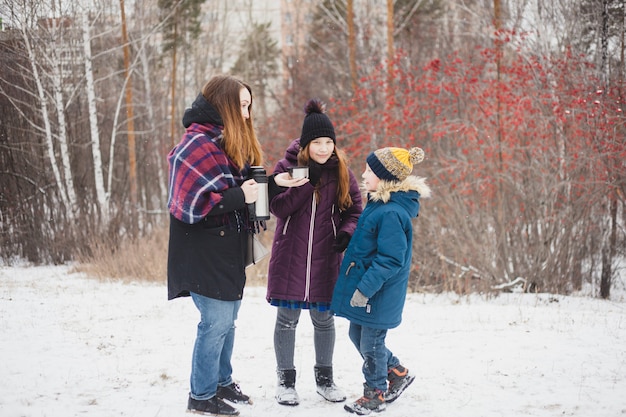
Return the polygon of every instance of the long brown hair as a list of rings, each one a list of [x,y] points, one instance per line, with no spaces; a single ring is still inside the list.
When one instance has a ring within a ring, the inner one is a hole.
[[[336,194],[338,205],[340,210],[345,210],[352,206],[353,202],[350,193],[350,178],[347,157],[345,153],[335,145],[333,155],[338,159],[338,185]],[[309,142],[306,147],[300,150],[297,157],[299,165],[308,165],[310,157],[309,150]],[[316,198],[319,198],[319,194],[316,186]]]
[[[252,107],[252,98],[249,109],[249,119],[243,119],[240,102],[240,92],[242,88],[246,88],[252,97],[252,91],[249,85],[230,75],[219,75],[210,79],[202,88],[202,93],[206,100],[214,106],[224,122],[223,143],[224,151],[240,170],[248,163],[252,165],[263,165],[263,157],[262,150],[253,126]]]

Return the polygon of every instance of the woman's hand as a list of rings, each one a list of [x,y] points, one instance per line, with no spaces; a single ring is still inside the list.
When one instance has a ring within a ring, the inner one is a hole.
[[[257,182],[253,179],[249,179],[242,183],[241,187],[244,193],[245,201],[246,204],[251,204],[257,201],[258,195],[258,186]]]
[[[310,181],[308,178],[295,178],[297,179],[292,178],[288,172],[285,172],[274,175],[274,179],[277,185],[283,187],[298,187]]]

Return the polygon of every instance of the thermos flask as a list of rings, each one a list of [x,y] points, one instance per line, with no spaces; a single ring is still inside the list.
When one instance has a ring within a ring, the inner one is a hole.
[[[251,166],[250,177],[256,181],[258,185],[258,197],[255,203],[249,204],[250,218],[252,221],[261,220],[270,220],[268,186],[268,178],[265,169],[261,166]]]

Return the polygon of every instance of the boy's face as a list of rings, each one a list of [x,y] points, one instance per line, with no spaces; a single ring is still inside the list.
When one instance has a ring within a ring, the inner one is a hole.
[[[371,192],[376,191],[378,184],[380,180],[370,168],[366,162],[365,170],[362,175],[364,187],[366,191]]]

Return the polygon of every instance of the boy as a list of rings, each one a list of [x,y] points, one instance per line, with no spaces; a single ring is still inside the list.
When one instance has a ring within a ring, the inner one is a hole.
[[[394,401],[415,379],[386,346],[385,341],[387,330],[400,325],[411,266],[413,232],[411,220],[419,215],[419,197],[429,197],[431,192],[424,179],[410,175],[414,165],[422,161],[424,157],[423,149],[382,148],[368,154],[366,168],[362,175],[364,187],[368,193],[368,202],[358,221],[357,227],[342,261],[339,277],[334,290],[331,307],[335,314],[350,320],[349,337],[364,360],[362,371],[365,379],[363,396],[353,403],[343,406],[347,411],[361,415],[384,411],[386,403]]]

